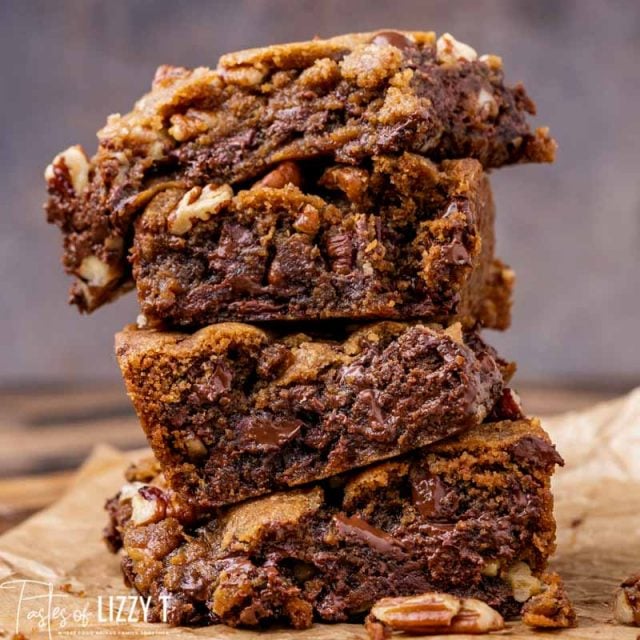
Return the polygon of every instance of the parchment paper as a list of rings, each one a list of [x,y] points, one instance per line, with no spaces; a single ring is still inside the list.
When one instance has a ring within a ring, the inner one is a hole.
[[[197,637],[242,640],[260,636],[270,640],[307,640],[362,639],[367,637],[361,625],[317,625],[303,633],[276,629],[261,633],[235,630],[220,626],[198,629],[174,629],[163,625],[100,620],[118,612],[118,600],[109,608],[109,597],[132,595],[122,584],[117,557],[108,553],[100,539],[105,519],[102,503],[123,484],[123,469],[132,457],[139,457],[141,452],[124,454],[103,446],[97,448],[80,471],[67,494],[55,504],[0,538],[0,637],[10,637],[18,631],[28,638],[84,638],[119,637],[132,639],[168,637],[182,639]],[[517,622],[500,634],[514,639],[561,638],[636,640],[640,629],[613,624],[610,606],[614,586],[625,576],[640,569],[640,388],[627,396],[580,413],[571,413],[547,419],[544,423],[568,464],[554,478],[558,527],[558,551],[552,567],[563,575],[579,615],[579,627],[559,632],[535,633]],[[131,605],[128,601],[123,617],[127,618]],[[141,615],[139,607],[132,613]]]

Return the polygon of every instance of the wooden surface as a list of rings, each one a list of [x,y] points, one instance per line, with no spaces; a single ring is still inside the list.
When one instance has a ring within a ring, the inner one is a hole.
[[[0,487],[0,533],[14,526],[36,511],[52,503],[66,489],[73,470],[85,459],[96,443],[107,443],[123,450],[145,447],[145,441],[129,402],[121,387],[109,387],[97,389],[57,390],[30,392],[7,392],[0,394]],[[585,408],[597,402],[615,396],[616,392],[598,392],[581,389],[549,388],[533,385],[525,385],[518,389],[528,414],[547,415]]]

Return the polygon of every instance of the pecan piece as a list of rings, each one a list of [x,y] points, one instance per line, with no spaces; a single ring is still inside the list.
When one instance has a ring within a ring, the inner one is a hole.
[[[565,591],[562,580],[558,574],[553,573],[542,575],[543,592],[534,596],[526,602],[522,610],[523,621],[527,626],[544,629],[565,628],[575,626],[576,618],[576,613]]]
[[[624,580],[616,592],[613,607],[614,619],[621,624],[640,626],[640,572]]]
[[[283,188],[288,184],[292,184],[297,187],[302,186],[302,174],[298,166],[294,162],[286,161],[280,164],[274,169],[263,177],[255,186],[274,188],[278,189]]]
[[[333,271],[340,274],[347,274],[352,270],[354,249],[352,235],[345,232],[335,232],[328,234],[326,241],[326,251],[329,257]]]
[[[461,599],[446,593],[431,592],[415,596],[395,598],[384,598],[374,605],[366,622],[366,628],[372,640],[380,640],[389,636],[391,631],[425,634],[453,634],[460,633],[477,634],[504,629],[504,620],[500,614],[482,601],[471,598]]]

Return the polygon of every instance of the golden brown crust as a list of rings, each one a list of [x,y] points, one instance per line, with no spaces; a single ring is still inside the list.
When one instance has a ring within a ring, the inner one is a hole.
[[[261,69],[264,65],[281,69],[288,69],[307,66],[317,59],[324,58],[331,58],[346,51],[352,51],[356,48],[370,44],[379,32],[364,32],[340,35],[332,38],[297,42],[244,50],[223,55],[218,62],[218,69],[228,69],[238,66],[251,65]],[[412,31],[396,31],[414,42],[419,46],[434,46],[436,41],[435,32]]]

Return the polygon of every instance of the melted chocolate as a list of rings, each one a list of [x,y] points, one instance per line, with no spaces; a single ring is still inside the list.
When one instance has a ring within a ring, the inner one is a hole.
[[[231,388],[231,384],[233,375],[231,371],[223,362],[217,363],[213,372],[203,383],[195,385],[194,390],[198,397],[202,400],[213,402],[217,401],[220,396]]]
[[[366,389],[359,395],[368,407],[372,421],[381,426],[385,425],[385,419],[382,413],[381,408],[377,401],[374,390]]]
[[[556,464],[560,466],[564,466],[564,461],[553,445],[540,438],[532,436],[527,436],[520,439],[511,449],[511,454],[519,461],[536,461],[546,466]]]
[[[254,443],[264,449],[278,448],[282,446],[291,439],[298,434],[302,426],[302,421],[296,419],[286,420],[281,420],[264,417],[245,417],[238,424],[238,428],[246,439]]]
[[[378,528],[373,526],[358,516],[350,516],[340,513],[332,517],[340,535],[347,537],[353,537],[357,538],[382,554],[397,554],[402,546],[402,543],[386,532]]]
[[[520,403],[520,399],[514,390],[510,388],[504,388],[501,396],[492,410],[489,418],[496,421],[503,420],[518,420],[524,418],[524,414]]]
[[[442,519],[444,515],[440,509],[441,500],[447,495],[447,488],[439,477],[432,475],[428,470],[421,469],[411,476],[411,490],[413,503],[417,510],[424,518],[437,520]]]
[[[413,42],[403,34],[397,31],[390,30],[386,31],[380,31],[372,38],[372,44],[379,45],[385,44],[393,46],[401,50],[401,51],[409,48],[415,46]]]
[[[443,246],[441,250],[443,257],[449,261],[459,266],[471,264],[470,256],[467,250],[460,242],[451,242],[453,243]]]

